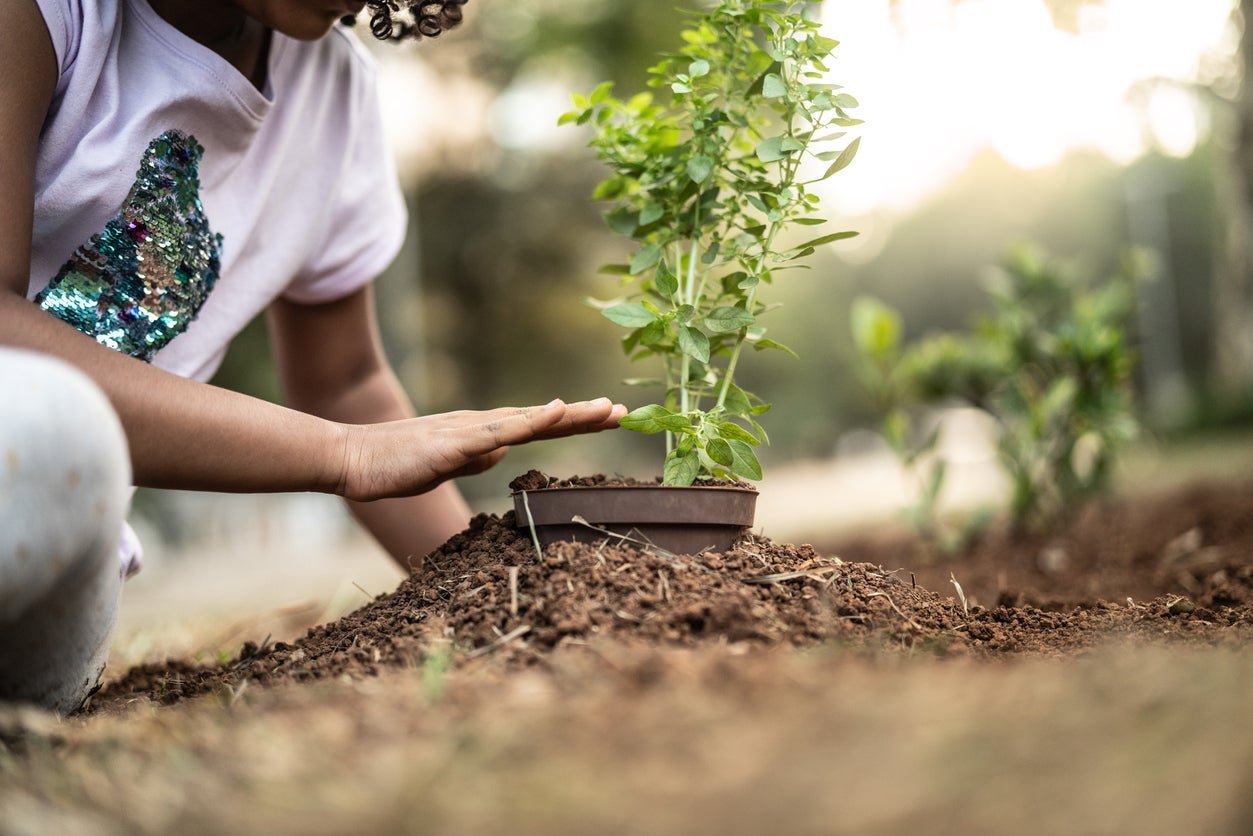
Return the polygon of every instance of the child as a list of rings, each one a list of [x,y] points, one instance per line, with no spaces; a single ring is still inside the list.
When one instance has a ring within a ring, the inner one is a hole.
[[[416,417],[380,350],[369,284],[397,253],[406,227],[403,204],[383,140],[372,64],[339,18],[363,11],[362,0],[0,0],[0,303],[0,460],[0,699],[30,700],[62,712],[78,707],[98,681],[116,612],[121,576],[134,570],[137,549],[122,522],[131,485],[227,491],[326,491],[344,496],[352,512],[402,566],[465,527],[469,511],[448,479],[491,467],[511,444],[613,428],[626,410],[606,400]],[[288,409],[207,385],[231,338],[262,309],[267,315]],[[371,31],[379,37],[430,37],[461,19],[460,0],[422,0],[411,12],[371,0]]]

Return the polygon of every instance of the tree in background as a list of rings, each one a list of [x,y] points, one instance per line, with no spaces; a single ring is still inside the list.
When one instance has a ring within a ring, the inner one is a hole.
[[[1211,386],[1221,398],[1246,399],[1253,395],[1253,77],[1253,0],[1233,0],[1232,17],[1241,37],[1223,79],[1202,84],[1198,97],[1212,108],[1220,151],[1215,160],[1220,169],[1215,177],[1221,209],[1215,262],[1210,285],[1211,317]],[[1074,28],[1081,8],[1097,4],[1103,0],[1047,0],[1058,27]],[[1227,92],[1226,76],[1238,79],[1234,92]]]

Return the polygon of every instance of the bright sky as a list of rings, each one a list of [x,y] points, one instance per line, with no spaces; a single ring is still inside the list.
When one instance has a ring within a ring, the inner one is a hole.
[[[824,8],[825,33],[841,41],[831,79],[846,86],[861,102],[858,115],[867,121],[857,162],[832,180],[832,200],[841,211],[855,214],[880,209],[907,208],[962,169],[977,152],[991,147],[1014,165],[1032,169],[1056,163],[1070,148],[1096,147],[1121,163],[1132,160],[1152,144],[1176,156],[1190,152],[1204,128],[1204,115],[1193,96],[1178,85],[1152,85],[1133,95],[1138,82],[1156,78],[1194,80],[1206,53],[1232,53],[1237,37],[1229,23],[1232,0],[1109,0],[1082,8],[1076,32],[1056,30],[1044,0],[828,0]]]
[[[831,78],[859,98],[863,140],[857,161],[831,181],[830,199],[837,211],[848,215],[908,209],[964,168],[975,154],[990,147],[1019,167],[1034,168],[1055,164],[1069,149],[1096,147],[1122,163],[1132,160],[1152,145],[1177,156],[1188,153],[1206,128],[1205,115],[1195,98],[1178,84],[1136,85],[1148,79],[1195,80],[1208,57],[1234,53],[1237,35],[1229,20],[1233,0],[1105,0],[1081,8],[1076,32],[1057,30],[1043,0],[827,0],[823,10],[825,33],[841,41]],[[597,79],[580,79],[577,67],[537,66],[501,96],[458,74],[437,79],[421,62],[403,59],[398,49],[382,61],[386,125],[398,151],[402,172],[413,174],[434,163],[432,149],[491,146],[560,149],[579,154],[583,138],[573,129],[555,127],[556,117],[569,108],[571,91],[589,89]]]

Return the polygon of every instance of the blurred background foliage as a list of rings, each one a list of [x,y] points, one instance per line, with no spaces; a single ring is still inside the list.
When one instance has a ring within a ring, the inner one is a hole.
[[[772,315],[771,330],[800,353],[801,361],[768,351],[743,366],[743,384],[776,404],[765,422],[773,444],[762,456],[767,472],[782,461],[833,455],[844,432],[879,420],[853,370],[856,360],[847,326],[852,298],[870,292],[900,310],[912,337],[934,330],[960,328],[984,302],[981,279],[1015,244],[1028,241],[1094,275],[1112,274],[1129,245],[1148,247],[1160,254],[1155,280],[1145,284],[1133,346],[1141,361],[1136,382],[1150,428],[1161,434],[1251,420],[1250,367],[1241,357],[1240,330],[1251,322],[1249,257],[1242,247],[1252,180],[1241,173],[1241,157],[1253,154],[1242,75],[1241,4],[1221,4],[1220,36],[1177,76],[1146,78],[1127,95],[1131,106],[1163,86],[1185,97],[1198,129],[1189,143],[1159,143],[1145,122],[1142,147],[1120,156],[1076,145],[1044,163],[1014,164],[998,148],[974,148],[960,166],[907,202],[871,205],[834,201],[827,214],[838,227],[862,230],[856,246],[834,245],[814,258],[814,270],[782,278],[771,292],[785,307]],[[554,127],[571,94],[612,79],[623,94],[642,89],[645,68],[675,44],[680,12],[667,0],[627,3],[609,0],[473,0],[462,29],[416,48],[377,48],[389,121],[411,209],[411,231],[405,251],[376,286],[387,348],[408,391],[423,411],[487,407],[607,394],[628,402],[645,400],[618,382],[634,373],[617,345],[618,331],[579,301],[586,295],[613,296],[616,278],[596,273],[598,265],[625,259],[627,245],[607,231],[589,194],[603,173],[577,129]],[[516,451],[502,473],[476,477],[465,486],[471,495],[502,492],[507,478],[533,465],[557,474],[598,471],[650,475],[661,467],[657,440],[621,433]],[[273,398],[277,395],[262,323],[255,323],[237,342],[218,376],[220,383]],[[1116,0],[997,0],[1002,5],[1049,12],[1031,25],[1080,34]],[[939,20],[990,4],[976,0],[874,0],[897,34],[926,16]],[[1136,4],[1143,15],[1214,14],[1215,3],[1166,0]],[[953,90],[953,117],[1007,106],[1004,102],[968,100]],[[1068,120],[1065,90],[1038,105],[1056,120]],[[932,136],[893,138],[913,143],[912,154],[927,155]],[[863,155],[876,144],[869,111]],[[872,92],[851,87],[867,106]],[[829,32],[853,45],[855,35]],[[1011,32],[1001,49],[1015,49]]]

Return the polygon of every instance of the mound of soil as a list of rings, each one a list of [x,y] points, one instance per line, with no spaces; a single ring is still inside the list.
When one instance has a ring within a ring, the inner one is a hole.
[[[628,545],[555,543],[540,555],[510,515],[482,515],[425,560],[397,589],[336,622],[316,627],[295,643],[246,644],[238,658],[224,665],[198,666],[178,661],[136,667],[93,698],[92,710],[145,698],[166,703],[248,683],[266,684],[341,676],[366,677],[387,668],[417,665],[439,653],[456,663],[490,654],[506,666],[534,665],[563,643],[613,640],[675,646],[733,642],[761,646],[804,646],[826,641],[857,651],[996,657],[1011,654],[1062,655],[1121,636],[1196,642],[1245,642],[1253,637],[1253,559],[1248,550],[1223,552],[1208,574],[1189,562],[1194,582],[1187,595],[1159,596],[1149,600],[1085,601],[1065,612],[1017,600],[989,609],[927,590],[909,570],[886,571],[879,564],[904,565],[909,549],[879,551],[870,561],[852,562],[824,556],[809,545],[779,544],[751,534],[726,552],[678,558]],[[1225,507],[1206,540],[1224,533],[1242,536],[1253,518],[1252,495]],[[1007,544],[1001,558],[1010,566],[1023,558]],[[1086,524],[1081,522],[1070,537],[1082,543]],[[1107,531],[1116,549],[1124,548],[1115,528]],[[935,588],[957,591],[945,579]],[[1123,512],[1131,525],[1139,513]]]

